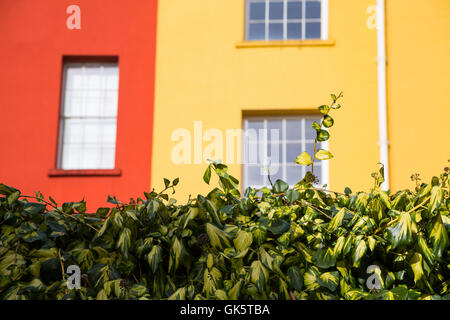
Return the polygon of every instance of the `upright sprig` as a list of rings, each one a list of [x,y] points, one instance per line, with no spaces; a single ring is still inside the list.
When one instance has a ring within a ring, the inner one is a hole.
[[[325,129],[331,128],[334,124],[334,120],[329,114],[332,109],[338,109],[342,106],[337,101],[344,96],[342,92],[337,96],[331,93],[332,103],[329,105],[322,105],[318,107],[319,112],[323,115],[320,123],[313,121],[312,128],[316,131],[316,135],[314,143],[313,156],[310,155],[305,151],[296,158],[295,163],[306,166],[311,166],[311,174],[314,175],[314,166],[315,160],[328,160],[334,157],[329,151],[322,149],[317,149],[318,142],[323,142],[329,140],[330,136],[329,132]]]

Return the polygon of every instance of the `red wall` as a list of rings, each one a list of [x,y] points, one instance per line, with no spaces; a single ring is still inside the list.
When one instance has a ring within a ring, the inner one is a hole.
[[[33,194],[37,189],[46,196],[50,195],[58,202],[86,200],[91,211],[97,207],[106,205],[107,194],[116,195],[118,199],[126,201],[139,196],[150,188],[153,116],[156,30],[157,0],[38,0],[0,0],[0,182],[19,188],[23,194]],[[116,167],[123,173],[119,176],[49,176],[49,170],[55,168],[57,151],[62,69],[63,56],[111,56],[119,57],[119,92],[116,155]],[[66,20],[71,15],[66,13],[66,7],[75,4],[81,8],[81,29],[68,30]]]

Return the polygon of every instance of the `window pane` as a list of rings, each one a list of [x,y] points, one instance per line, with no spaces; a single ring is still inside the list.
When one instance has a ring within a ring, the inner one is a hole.
[[[302,152],[302,145],[299,143],[286,143],[286,155],[287,153],[286,162],[288,164],[293,164],[297,156],[299,156]]]
[[[304,151],[308,152],[308,153],[312,158],[314,151],[313,153],[314,149],[314,143],[307,143],[305,144],[305,148],[306,150]],[[316,146],[316,149],[318,149],[318,146]]]
[[[250,4],[250,19],[252,20],[263,19],[264,21],[265,17],[265,3],[263,2],[253,2],[251,3]]]
[[[302,179],[302,170],[301,166],[297,165],[288,165],[286,168],[286,178],[287,176],[286,182],[290,185],[294,185]]]
[[[320,1],[307,1],[306,4],[306,17],[307,19],[311,19],[320,18],[321,16],[321,5]]]
[[[243,163],[246,164],[258,164],[259,158],[260,147],[259,144],[250,142],[251,143],[247,142],[246,143],[244,151],[244,159]]]
[[[282,124],[282,120],[271,120],[267,122],[267,128],[268,132],[267,132],[269,139],[273,141],[276,140],[283,140]]]
[[[302,5],[300,1],[291,2],[293,1],[287,3],[287,18],[290,19],[301,19],[302,17]]]
[[[269,19],[273,20],[274,19],[283,19],[283,2],[275,2],[271,1],[270,3],[269,1]]]
[[[283,162],[282,147],[282,145],[278,143],[269,143],[267,146],[267,156],[271,159],[268,159],[270,164],[274,164]]]
[[[286,139],[289,140],[301,140],[301,132],[302,128],[301,124],[301,120],[286,120]]]
[[[287,23],[287,38],[290,39],[301,39],[302,35],[302,27],[301,23]]]
[[[249,40],[264,40],[265,38],[265,24],[263,23],[250,23],[249,28]]]
[[[64,66],[65,86],[62,124],[63,136],[62,134],[60,166],[63,169],[107,169],[114,168],[115,158],[116,126],[118,87],[118,68],[116,63],[69,63]]]
[[[319,22],[314,22],[312,23],[306,23],[306,39],[319,39],[321,36],[321,23]]]
[[[266,117],[265,119],[255,120],[247,120],[247,127],[260,129],[264,127],[264,121],[268,130],[272,129],[285,130],[285,137],[282,137],[280,142],[276,142],[270,139],[270,132],[268,141],[264,143],[261,142],[250,144],[244,140],[244,154],[247,153],[257,155],[254,165],[249,165],[244,162],[243,169],[246,179],[243,191],[249,186],[258,187],[270,185],[267,175],[270,173],[273,184],[277,179],[281,179],[292,186],[303,178],[305,172],[304,168],[294,163],[296,157],[306,150],[312,157],[314,146],[314,129],[308,129],[310,138],[309,142],[305,142],[304,131],[302,126],[303,120],[306,126],[310,127],[315,118],[319,121],[319,117],[292,118]],[[316,160],[314,170],[321,180],[323,186],[322,175],[322,161]],[[322,143],[318,143],[317,150],[323,148]],[[305,169],[310,170],[310,168]]]
[[[281,23],[269,23],[269,40],[272,40],[283,39],[283,24]]]
[[[250,186],[259,186],[263,184],[263,175],[261,174],[261,170],[262,171],[260,166],[248,166],[246,167],[247,175],[247,184]]]

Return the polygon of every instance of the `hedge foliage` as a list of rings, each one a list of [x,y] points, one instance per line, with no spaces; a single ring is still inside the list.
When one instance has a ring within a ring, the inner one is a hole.
[[[199,195],[180,206],[169,194],[175,191],[178,180],[164,180],[165,189],[158,193],[153,190],[135,201],[123,203],[112,197],[107,198],[113,208],[99,208],[96,213],[86,214],[86,203],[82,201],[58,205],[50,196],[47,201],[41,193],[31,196],[23,195],[15,188],[0,184],[0,299],[290,299],[294,300],[309,299],[450,299],[450,272],[449,249],[450,207],[448,170],[424,184],[415,175],[416,189],[391,193],[382,190],[383,166],[374,176],[374,185],[370,192],[353,192],[347,188],[343,194],[314,186],[314,176],[311,172],[293,188],[279,179],[269,187],[256,190],[249,187],[241,197],[237,180],[229,174],[226,165],[212,162],[206,170],[203,178],[209,185],[212,173],[217,175],[220,188],[215,188],[206,196]],[[67,268],[72,265],[80,266],[81,274],[81,289],[69,289]],[[316,154],[309,158],[305,155],[300,155],[297,163],[313,167]],[[319,136],[323,128],[321,123],[315,128]],[[325,120],[332,108],[322,111]],[[333,104],[338,97],[333,96]]]

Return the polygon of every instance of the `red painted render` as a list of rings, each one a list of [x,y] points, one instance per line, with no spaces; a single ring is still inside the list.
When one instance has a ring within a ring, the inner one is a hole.
[[[46,196],[50,195],[59,203],[67,201],[79,201],[84,197],[91,211],[100,206],[106,206],[107,195],[115,195],[119,200],[128,201],[130,197],[139,197],[150,188],[153,118],[157,0],[116,0],[112,1],[92,0],[0,0],[0,182],[20,189],[22,193],[31,195],[38,190]],[[88,170],[85,175],[72,170],[66,174],[56,169],[63,56],[118,56],[119,74],[119,91],[116,148],[116,168],[110,172]],[[66,28],[66,20],[71,15],[66,13],[66,7],[75,4],[81,8],[81,30]]]

